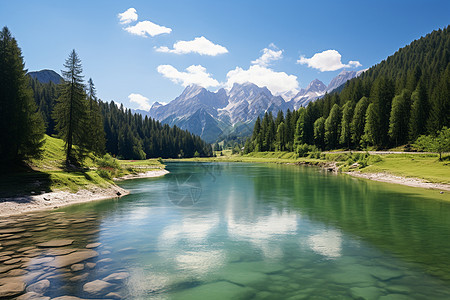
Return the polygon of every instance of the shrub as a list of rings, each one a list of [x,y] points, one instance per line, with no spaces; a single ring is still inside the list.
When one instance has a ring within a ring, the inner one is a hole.
[[[115,177],[121,169],[120,165],[115,158],[111,157],[109,154],[105,154],[102,158],[97,161],[97,172],[100,176],[104,178],[111,179]]]

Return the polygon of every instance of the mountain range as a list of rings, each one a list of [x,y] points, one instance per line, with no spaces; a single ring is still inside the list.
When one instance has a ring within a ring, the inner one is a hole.
[[[291,100],[286,100],[282,97],[273,95],[266,87],[260,87],[252,83],[234,84],[230,90],[220,89],[214,93],[196,85],[187,86],[182,94],[165,105],[155,102],[149,111],[137,110],[135,112],[147,115],[171,126],[175,125],[198,135],[207,142],[213,142],[222,140],[231,135],[242,136],[251,134],[255,120],[266,112],[271,112],[275,114],[280,110],[284,111],[296,109],[303,107],[340,87],[349,80],[360,75],[364,71],[342,71],[339,75],[332,79],[328,86],[316,78],[305,89],[301,89]]]
[[[257,117],[262,115],[266,112],[271,112],[276,115],[279,110],[286,111],[305,107],[311,102],[323,97],[326,93],[330,93],[344,85],[349,80],[360,75],[363,71],[343,71],[330,81],[328,86],[316,78],[306,88],[301,90],[291,98],[273,95],[266,87],[260,87],[252,83],[234,84],[230,90],[220,89],[214,93],[197,85],[193,85],[186,87],[182,94],[165,105],[155,102],[149,111],[141,110],[133,110],[133,112],[149,116],[171,126],[176,126],[199,136],[206,141],[210,143],[223,140],[229,136],[246,136],[250,135]],[[42,83],[54,82],[59,84],[63,78],[53,70],[42,70],[27,73],[32,77],[36,78]]]

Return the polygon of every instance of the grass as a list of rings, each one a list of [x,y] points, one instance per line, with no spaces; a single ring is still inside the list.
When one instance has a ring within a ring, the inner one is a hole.
[[[88,154],[83,162],[83,169],[69,172],[65,168],[65,159],[64,142],[60,139],[52,137],[46,135],[43,147],[43,152],[41,158],[32,160],[28,162],[28,167],[21,167],[8,173],[0,174],[0,197],[11,197],[19,195],[30,195],[59,190],[63,190],[75,192],[81,189],[89,188],[94,186],[107,187],[113,183],[111,174],[102,170],[99,164],[105,158],[100,158],[91,153]],[[136,161],[130,160],[118,160],[110,158],[117,170],[112,173],[118,177],[130,174],[135,174],[157,169],[161,169],[165,167],[160,159],[152,159]]]
[[[450,184],[450,161],[447,156],[447,160],[439,161],[439,156],[436,154],[389,154],[382,156],[382,160],[361,170],[363,172],[377,173],[381,172],[385,172],[400,176],[420,178],[432,182]]]

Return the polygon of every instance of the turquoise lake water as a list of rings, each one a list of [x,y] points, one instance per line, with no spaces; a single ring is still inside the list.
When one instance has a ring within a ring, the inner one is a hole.
[[[76,205],[52,213],[46,212],[9,220],[9,228],[17,221],[25,230],[18,239],[20,243],[4,245],[0,252],[31,253],[20,268],[29,273],[40,272],[40,276],[28,280],[28,285],[46,278],[51,283],[43,294],[50,297],[69,295],[85,298],[121,297],[125,299],[444,299],[450,299],[450,203],[430,199],[412,189],[324,172],[317,168],[293,166],[237,163],[193,163],[169,163],[167,169],[172,173],[160,178],[130,180],[119,184],[132,193],[121,198]],[[79,262],[84,269],[78,270],[51,265],[44,259],[40,264],[33,261],[54,256],[48,249],[17,251],[24,247],[33,247],[36,243],[61,238],[74,240],[74,244],[58,249],[81,249],[90,243],[102,243],[94,249],[98,256]],[[125,274],[124,278],[112,282],[100,292],[86,292],[85,284],[118,273]]]

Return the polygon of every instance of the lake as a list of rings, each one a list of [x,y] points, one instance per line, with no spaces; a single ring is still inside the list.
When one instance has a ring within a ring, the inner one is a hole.
[[[359,179],[346,175],[329,173],[317,168],[268,164],[175,162],[166,167],[171,173],[161,178],[139,179],[120,182],[121,186],[132,192],[121,198],[75,205],[55,211],[36,213],[0,219],[0,284],[17,276],[26,281],[28,289],[52,298],[67,295],[83,298],[138,299],[382,299],[450,299],[450,203],[432,199],[433,192]],[[62,245],[44,244],[54,240]]]

